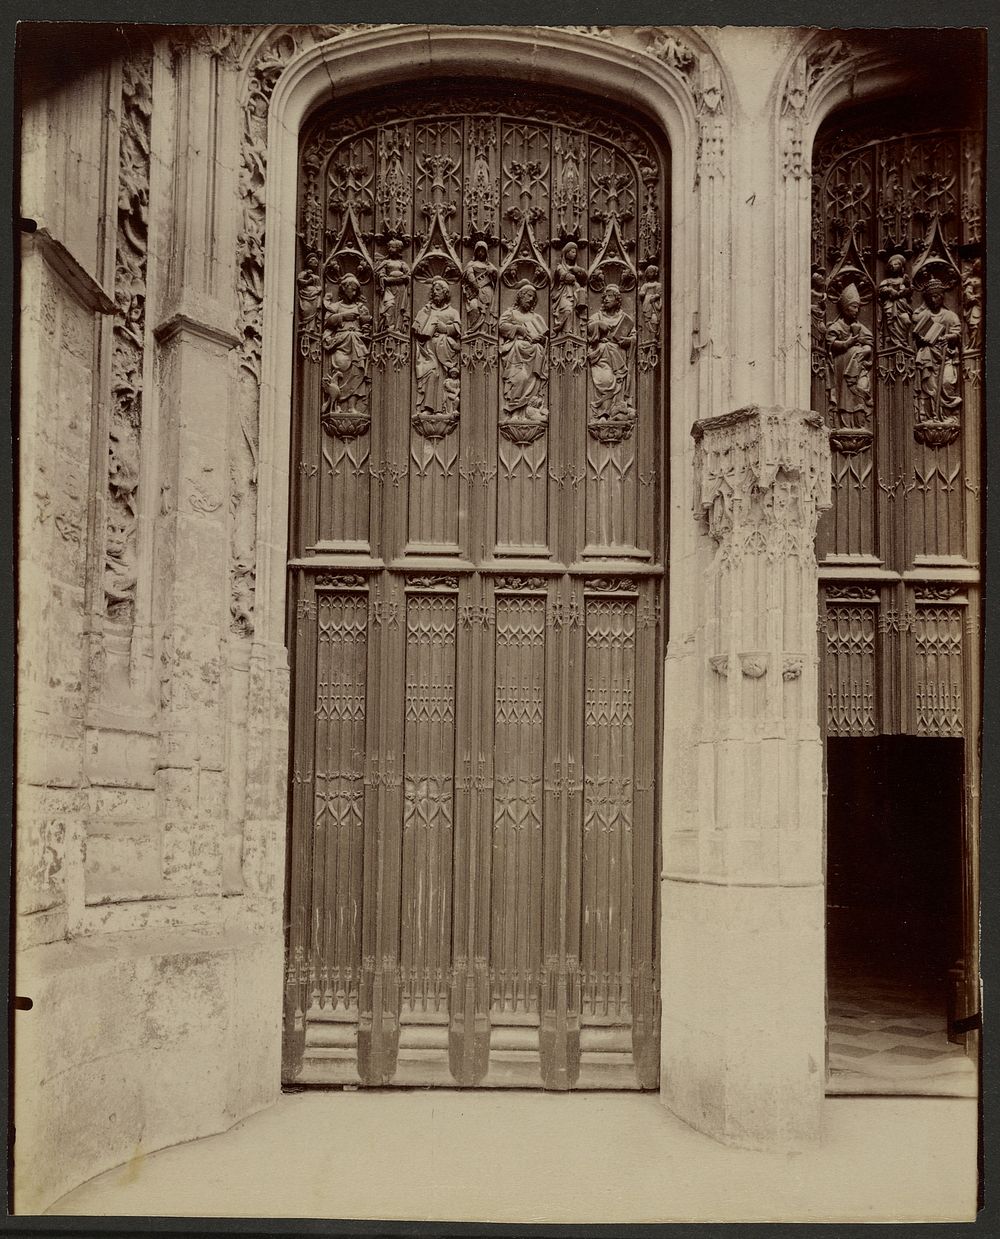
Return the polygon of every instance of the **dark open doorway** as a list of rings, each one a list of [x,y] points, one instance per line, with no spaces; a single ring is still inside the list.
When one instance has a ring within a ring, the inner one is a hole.
[[[827,861],[829,1048],[830,1092],[969,1094],[975,1090],[975,1071],[955,1026],[956,965],[963,959],[963,740],[949,738],[898,736],[827,739],[828,807]]]

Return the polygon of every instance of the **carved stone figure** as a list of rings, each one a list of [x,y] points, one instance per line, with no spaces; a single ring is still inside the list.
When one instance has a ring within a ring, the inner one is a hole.
[[[957,428],[957,412],[962,402],[958,389],[959,374],[958,363],[962,328],[958,315],[943,305],[945,287],[939,279],[932,277],[923,288],[923,304],[914,313],[913,336],[916,347],[916,419],[918,426],[922,423],[943,423]]]
[[[109,429],[109,456],[108,479],[109,491],[114,502],[126,508],[129,512],[134,513],[134,497],[138,486],[140,463],[138,440],[134,428],[126,424],[116,423]]]
[[[356,277],[348,273],[339,282],[339,299],[329,292],[324,299],[325,325],[323,336],[323,349],[330,356],[331,371],[324,377],[323,386],[327,396],[323,411],[323,420],[328,429],[333,429],[333,419],[369,417],[367,404],[370,382],[368,367],[370,351],[367,334],[371,321],[371,313],[361,297],[361,286]]]
[[[591,378],[596,394],[591,406],[594,419],[634,419],[634,408],[632,403],[630,358],[635,339],[635,326],[632,318],[623,308],[621,291],[617,285],[609,284],[604,291],[600,309],[590,317],[588,328],[588,356]]]
[[[392,332],[405,332],[409,313],[410,283],[410,267],[402,257],[403,243],[397,238],[393,238],[387,244],[387,257],[377,264],[376,276],[380,297],[379,307],[380,315],[380,327]]]
[[[662,286],[658,266],[651,264],[645,268],[644,281],[639,287],[640,303],[640,317],[643,339],[654,339],[658,337],[662,312]]]
[[[970,351],[980,350],[982,341],[982,293],[981,262],[978,258],[973,261],[962,281],[962,302],[966,333],[965,346]]]
[[[545,386],[548,375],[547,343],[548,329],[546,322],[536,309],[538,292],[530,282],[524,280],[517,290],[514,304],[501,316],[499,327],[503,385],[503,413],[506,418],[542,423],[548,420],[548,410],[545,406]]]
[[[552,306],[552,322],[555,333],[573,333],[577,328],[577,320],[583,318],[587,313],[586,296],[587,273],[585,269],[577,263],[578,245],[570,240],[563,248],[561,260],[555,267],[554,276],[555,291]]]
[[[850,284],[843,290],[838,301],[839,317],[826,327],[826,340],[828,359],[828,385],[830,409],[834,417],[834,428],[863,428],[870,415],[872,406],[871,373],[873,350],[873,335],[866,325],[858,321],[861,305],[861,298],[855,285]]]
[[[319,309],[322,300],[323,286],[319,268],[319,256],[315,253],[310,253],[307,258],[305,267],[296,278],[301,328],[311,324]]]
[[[911,344],[912,310],[910,302],[911,294],[911,283],[905,271],[905,261],[902,255],[894,254],[887,261],[888,275],[878,284],[878,297],[883,336],[882,345],[886,348],[909,348]]]
[[[487,243],[483,241],[477,241],[474,246],[473,257],[466,265],[463,272],[463,285],[467,315],[467,329],[471,332],[488,328],[491,324],[493,303],[499,273],[497,267],[489,260]]]
[[[137,577],[133,545],[134,519],[113,508],[108,514],[105,547],[104,591],[108,618],[112,620],[123,621],[131,620],[134,602]]]
[[[439,278],[432,281],[429,299],[416,315],[412,329],[416,342],[415,366],[417,397],[417,414],[458,419],[458,387],[460,372],[460,351],[461,321],[459,313],[451,304],[451,288],[446,280]]]

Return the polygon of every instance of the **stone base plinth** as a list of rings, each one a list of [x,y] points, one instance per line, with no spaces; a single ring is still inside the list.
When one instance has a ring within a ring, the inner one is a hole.
[[[156,1149],[225,1130],[275,1100],[280,1090],[280,1006],[282,945],[245,932],[226,931],[214,936],[143,931],[51,944],[23,952],[17,962],[17,993],[32,997],[32,1010],[18,1012],[15,1028],[16,1168],[14,1207],[18,1213],[37,1213],[72,1187],[113,1166],[138,1160]]]
[[[665,879],[662,886],[663,923],[661,1093],[666,1106],[692,1126],[730,1145],[773,1150],[794,1150],[818,1139],[825,1082],[825,907],[823,887],[741,886]]]

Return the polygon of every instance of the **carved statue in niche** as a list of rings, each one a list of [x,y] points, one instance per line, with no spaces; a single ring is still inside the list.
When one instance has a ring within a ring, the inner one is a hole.
[[[104,588],[107,617],[113,621],[131,621],[133,613],[137,576],[133,543],[135,521],[130,515],[113,507],[108,513],[105,545]]]
[[[449,432],[457,423],[459,415],[461,317],[451,303],[451,287],[445,279],[437,278],[431,283],[429,299],[416,315],[412,329],[416,342],[415,372],[416,376],[416,409],[413,420],[417,430],[429,437],[438,437]]]
[[[489,259],[488,244],[480,239],[475,243],[472,258],[466,265],[463,272],[463,285],[467,315],[467,331],[472,332],[489,329],[494,322],[492,312],[496,286],[499,275],[498,269]]]
[[[878,284],[878,297],[883,334],[883,348],[909,348],[911,341],[912,309],[910,301],[912,289],[909,277],[905,271],[905,260],[902,255],[894,254],[887,261],[888,275]]]
[[[361,296],[361,284],[353,274],[346,274],[339,282],[339,297],[329,292],[324,299],[325,327],[323,335],[323,350],[329,355],[331,368],[322,381],[326,396],[322,413],[323,426],[332,433],[351,436],[361,432],[369,420],[368,400],[370,383],[368,369],[370,350],[367,335],[371,322],[371,313]]]
[[[403,242],[397,238],[391,238],[387,245],[387,257],[377,264],[376,276],[380,297],[379,307],[380,315],[380,328],[396,333],[406,331],[409,313],[410,283],[410,266],[403,258]]]
[[[319,271],[319,254],[311,253],[307,256],[305,268],[296,277],[301,328],[306,328],[311,324],[319,309],[322,300],[323,288],[322,278]]]
[[[962,287],[962,304],[966,330],[965,347],[972,352],[981,349],[982,335],[982,284],[980,259],[976,258],[972,262],[963,278]]]
[[[658,266],[652,264],[647,266],[644,272],[644,280],[639,289],[640,301],[640,318],[643,339],[652,340],[658,338],[662,309],[662,286]]]
[[[610,284],[604,289],[600,309],[590,316],[588,327],[588,357],[591,379],[597,397],[591,402],[592,418],[590,425],[592,433],[604,442],[617,441],[631,431],[635,416],[631,387],[631,352],[636,340],[634,320],[623,308],[621,290],[616,284]],[[611,426],[619,427],[623,433],[615,434],[610,431]]]
[[[938,279],[931,276],[922,289],[923,305],[915,310],[913,322],[913,337],[916,348],[916,419],[915,434],[918,440],[932,446],[943,446],[958,436],[958,410],[962,402],[958,389],[959,375],[959,355],[962,327],[957,314],[944,306],[945,285]]]
[[[587,313],[586,294],[587,274],[585,269],[577,263],[578,247],[574,241],[568,241],[563,248],[561,258],[554,271],[555,291],[552,306],[552,321],[554,333],[575,333],[577,320],[585,318]]]
[[[548,376],[547,342],[548,328],[544,319],[537,311],[537,289],[526,279],[517,288],[514,304],[501,316],[499,326],[503,389],[503,416],[508,422],[528,423],[533,427],[542,427],[548,421],[548,410],[545,404],[545,387]],[[539,428],[534,434],[529,431],[532,439],[542,432]]]
[[[858,321],[861,305],[861,298],[856,286],[850,283],[842,292],[838,301],[839,317],[826,327],[829,407],[834,433],[832,443],[842,451],[855,451],[871,442],[872,433],[869,425],[872,407],[871,375],[873,354],[873,336],[867,326]]]

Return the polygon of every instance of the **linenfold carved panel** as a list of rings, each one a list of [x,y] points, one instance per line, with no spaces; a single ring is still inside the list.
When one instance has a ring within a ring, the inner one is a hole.
[[[977,485],[982,334],[981,135],[971,130],[941,130],[908,136],[835,132],[816,146],[813,183],[812,324],[813,407],[825,410],[834,451],[834,509],[821,526],[820,553],[898,558],[895,532],[905,526],[906,545],[900,567],[911,567],[917,557],[969,556],[968,487]]]

